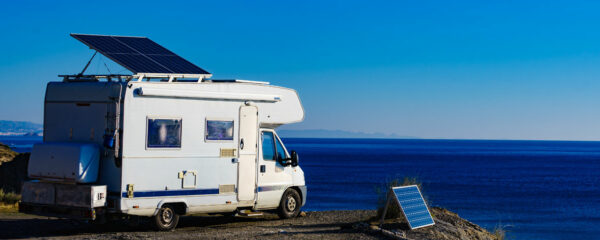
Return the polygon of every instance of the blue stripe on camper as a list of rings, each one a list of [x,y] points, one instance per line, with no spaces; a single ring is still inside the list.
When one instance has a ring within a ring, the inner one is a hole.
[[[284,190],[286,187],[286,185],[276,185],[274,186],[258,186],[257,191],[258,192],[273,191],[280,190]]]
[[[150,197],[171,196],[197,195],[202,195],[219,194],[219,189],[191,189],[189,190],[174,190],[152,191],[134,191],[133,197]],[[273,186],[258,186],[257,192],[273,191],[280,190],[284,190],[286,187],[286,185],[277,185]],[[122,195],[123,198],[127,198],[127,192],[123,192]],[[237,193],[237,188],[236,191]]]
[[[219,189],[192,189],[188,190],[176,190],[154,191],[134,191],[133,193],[133,197],[148,197],[171,196],[194,195],[200,195],[219,194]],[[122,195],[123,198],[127,198],[127,192],[123,192]]]

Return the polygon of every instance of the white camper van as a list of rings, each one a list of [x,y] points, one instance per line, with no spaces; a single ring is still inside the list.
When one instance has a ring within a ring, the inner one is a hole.
[[[304,113],[298,94],[294,90],[259,82],[235,80],[209,80],[210,74],[146,38],[73,34],[71,35],[134,73],[130,75],[62,75],[63,82],[51,82],[47,85],[44,110],[44,142],[33,147],[28,167],[28,176],[34,180],[24,183],[20,211],[44,215],[55,215],[88,219],[104,219],[108,217],[149,216],[158,230],[169,230],[176,226],[180,215],[199,213],[221,213],[254,214],[261,211],[274,210],[283,218],[296,217],[306,201],[306,189],[303,171],[298,165],[298,155],[293,151],[288,151],[274,130],[281,125],[303,121]]]

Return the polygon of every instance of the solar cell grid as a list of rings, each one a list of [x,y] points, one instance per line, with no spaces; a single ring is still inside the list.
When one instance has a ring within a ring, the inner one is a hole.
[[[169,69],[176,73],[187,72],[192,72],[203,71],[203,70],[184,59],[177,56],[152,55],[148,55],[148,57],[156,61],[157,62],[167,62],[172,63],[169,65]]]
[[[108,57],[115,60],[118,64],[129,66],[128,68],[136,69],[135,73],[136,72],[151,73],[170,73],[171,71],[165,68],[153,61],[139,54],[108,54],[107,58]]]
[[[114,38],[119,41],[125,44],[143,54],[154,54],[169,55],[178,56],[167,49],[159,45],[153,41],[147,38],[135,37],[121,37],[115,36]]]
[[[178,74],[210,74],[210,73],[195,65],[172,52],[151,40],[145,37],[108,36],[98,35],[70,34],[75,38],[131,71],[135,73],[155,73]]]
[[[115,53],[137,53],[132,49],[123,44],[109,36],[98,36],[84,35],[80,35],[79,38],[82,42],[87,43],[90,47],[95,49],[99,51],[104,54]]]
[[[411,186],[396,187],[392,188],[392,189],[401,208],[408,222],[411,229],[414,229],[427,226],[435,224],[433,220],[425,202],[416,184]]]

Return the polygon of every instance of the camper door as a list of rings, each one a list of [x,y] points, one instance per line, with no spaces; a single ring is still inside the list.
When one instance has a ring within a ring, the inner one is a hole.
[[[238,175],[238,201],[254,201],[255,197],[256,179],[256,166],[258,126],[258,110],[256,106],[242,106],[240,109],[239,134],[239,152]]]

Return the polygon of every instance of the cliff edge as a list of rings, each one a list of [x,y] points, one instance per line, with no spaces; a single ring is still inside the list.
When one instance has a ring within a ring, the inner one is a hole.
[[[0,143],[0,189],[2,189],[6,192],[11,192],[20,193],[21,189],[22,183],[27,180],[27,169],[30,153],[18,153],[13,151],[7,146]]]

